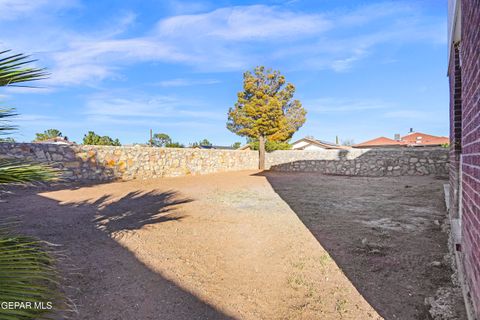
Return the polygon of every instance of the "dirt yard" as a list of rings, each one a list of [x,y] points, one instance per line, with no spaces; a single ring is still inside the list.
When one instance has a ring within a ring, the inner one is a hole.
[[[236,172],[203,176],[112,183],[90,186],[12,189],[12,193],[2,196],[0,216],[19,216],[24,222],[20,231],[60,245],[67,258],[59,263],[66,279],[67,292],[79,311],[71,318],[104,320],[121,319],[335,319],[429,319],[425,298],[434,296],[438,287],[449,286],[451,271],[444,259],[447,249],[447,235],[440,230],[445,214],[442,190],[443,181],[430,177],[372,178],[324,176],[313,174]]]

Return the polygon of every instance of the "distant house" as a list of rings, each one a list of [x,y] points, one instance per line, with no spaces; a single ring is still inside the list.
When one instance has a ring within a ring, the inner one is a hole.
[[[385,137],[382,136],[374,139],[363,142],[359,144],[353,145],[354,148],[363,148],[382,147],[404,147],[405,145],[406,144],[396,140]]]
[[[449,137],[439,136],[430,135],[418,132],[413,132],[401,138],[402,141],[407,143],[408,145],[433,146],[439,146],[447,144],[449,144],[450,140]]]
[[[197,145],[192,148],[199,149],[210,149],[227,150],[235,150],[235,148],[231,146],[223,146],[205,145]]]
[[[397,134],[394,140],[386,137],[380,137],[357,144],[352,147],[357,148],[365,148],[406,147],[412,147],[439,146],[444,145],[449,143],[449,137],[437,136],[431,135],[419,132],[412,132],[402,137]]]
[[[246,144],[242,146],[235,150],[252,150],[251,146],[249,145],[251,144]]]
[[[34,143],[49,144],[68,145],[74,145],[77,143],[69,141],[68,138],[64,137],[54,137],[56,138],[51,138],[44,140],[38,141],[34,141]]]
[[[333,143],[315,139],[313,138],[306,137],[292,143],[292,150],[314,150],[335,149],[345,149],[349,147],[347,147],[338,145]]]

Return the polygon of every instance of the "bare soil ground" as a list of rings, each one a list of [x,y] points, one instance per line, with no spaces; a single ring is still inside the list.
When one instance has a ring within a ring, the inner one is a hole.
[[[424,302],[426,297],[433,296],[438,288],[449,284],[451,271],[443,259],[447,251],[447,238],[438,225],[445,217],[442,189],[443,182],[431,177],[365,178],[336,177],[307,174],[236,172],[203,176],[109,183],[91,186],[32,188],[16,188],[2,200],[0,216],[19,216],[23,222],[20,231],[60,245],[68,259],[58,262],[66,279],[67,292],[78,308],[73,319],[227,319],[429,319]]]

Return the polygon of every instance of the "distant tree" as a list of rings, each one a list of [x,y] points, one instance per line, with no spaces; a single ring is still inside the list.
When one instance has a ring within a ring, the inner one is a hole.
[[[190,147],[208,146],[212,146],[212,144],[208,139],[204,139],[198,142],[194,142],[190,144]]]
[[[84,145],[101,145],[116,146],[120,146],[121,144],[119,140],[115,138],[115,140],[108,136],[100,136],[96,134],[92,131],[89,131],[88,133],[84,135],[83,142]]]
[[[157,133],[155,134],[154,134],[152,139],[151,144],[156,147],[177,148],[184,148],[184,145],[178,142],[174,142],[170,137],[168,134],[162,133]]]
[[[152,144],[153,146],[160,147],[165,147],[170,144],[172,144],[172,141],[168,134],[162,133],[156,133],[153,135]]]
[[[205,139],[201,140],[199,143],[199,145],[204,146],[212,146],[212,144],[209,140]]]
[[[275,141],[271,141],[267,140],[265,144],[265,148],[266,152],[271,152],[277,150],[289,150],[291,149],[291,145],[287,142]],[[249,144],[252,150],[259,150],[259,141],[251,141]]]
[[[35,141],[44,141],[50,139],[59,137],[63,137],[62,133],[58,130],[56,129],[47,129],[49,130],[46,130],[42,133],[36,133],[36,136]]]
[[[9,143],[15,143],[15,140],[13,138],[9,137],[5,138],[0,138],[0,142]]]
[[[170,148],[184,148],[184,145],[178,142],[171,142],[167,144],[166,143],[165,147]]]
[[[353,139],[344,139],[346,140],[342,140],[342,145],[345,146],[351,146],[355,144],[355,143]]]
[[[232,148],[237,149],[241,147],[241,142],[236,142],[232,144]]]
[[[293,100],[293,96],[295,92],[295,86],[290,83],[286,83],[285,77],[278,71],[267,70],[262,66],[254,68],[253,73],[249,71],[245,72],[243,76],[243,91],[238,93],[238,99],[234,107],[229,109],[228,115],[227,128],[231,131],[241,136],[249,137],[259,141],[259,169],[265,169],[265,144],[266,140],[273,141],[288,141],[296,131],[304,124],[306,113],[299,100]]]

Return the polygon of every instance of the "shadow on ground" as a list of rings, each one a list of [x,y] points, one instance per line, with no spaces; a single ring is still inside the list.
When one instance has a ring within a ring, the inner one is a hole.
[[[92,207],[97,208],[97,216],[93,220],[100,228],[111,234],[118,231],[135,230],[142,228],[144,226],[169,221],[179,221],[185,217],[171,214],[174,213],[174,206],[194,201],[190,199],[179,198],[175,191],[158,192],[154,191],[147,192],[133,191],[118,199],[113,199],[109,196],[105,195],[96,200],[92,204],[88,201],[69,203],[68,205],[78,208],[87,208]]]
[[[119,198],[109,194],[97,199],[89,199],[84,201],[64,203],[39,195],[39,188],[29,188],[18,194],[13,193],[4,197],[8,202],[2,203],[1,216],[17,216],[23,212],[28,214],[21,216],[22,224],[18,231],[60,245],[68,260],[59,262],[62,272],[65,276],[66,293],[78,307],[78,313],[72,316],[73,319],[93,319],[100,320],[123,319],[230,319],[232,318],[150,269],[138,260],[132,252],[123,247],[111,237],[115,232],[133,230],[167,221],[180,223],[184,216],[176,210],[176,206],[194,200],[182,198],[175,191],[161,192],[132,192]]]
[[[433,296],[439,287],[450,284],[451,271],[443,259],[447,251],[447,236],[436,222],[445,219],[441,187],[442,183],[432,177],[367,178],[363,177],[329,176],[312,173],[280,173],[267,171],[257,174],[266,178],[274,190],[292,209],[317,240],[328,252],[356,288],[377,312],[386,319],[431,319],[424,303],[426,297]],[[432,261],[438,261],[442,265],[432,266]]]

